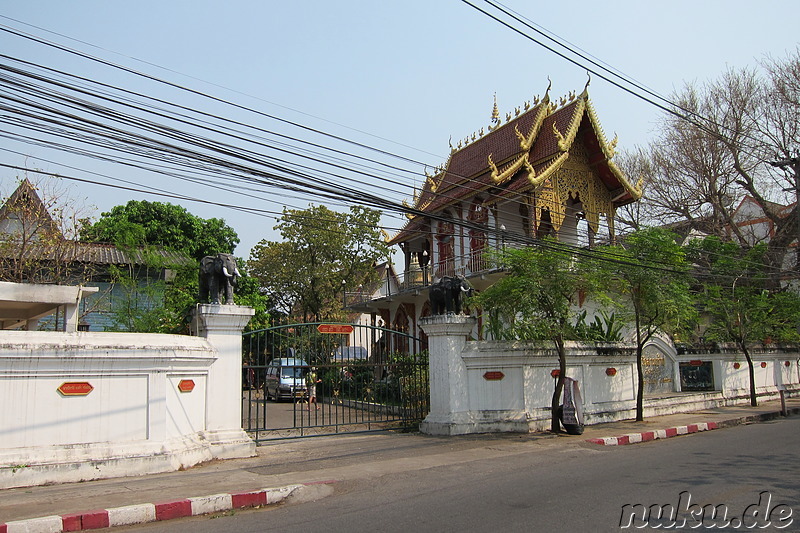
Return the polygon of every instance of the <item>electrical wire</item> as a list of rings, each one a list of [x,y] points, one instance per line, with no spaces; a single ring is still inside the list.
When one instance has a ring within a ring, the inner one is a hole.
[[[248,169],[247,167],[238,167],[227,162],[214,161],[201,154],[190,152],[186,153],[185,149],[173,153],[173,155],[179,155],[186,158],[197,158],[207,164],[211,162],[226,167],[234,168],[241,172],[252,173],[252,169]],[[140,143],[143,145],[138,147],[152,150],[155,149],[162,149],[167,148],[167,153],[172,153],[173,148],[168,148],[162,143],[150,144],[153,140],[144,141],[141,137],[133,136],[133,138],[128,138],[127,134],[124,135],[119,132],[116,132],[123,136],[116,138],[117,142],[131,143],[135,144]],[[105,64],[113,66],[116,68],[121,68],[142,76],[162,82],[164,81],[151,76],[111,64],[102,60],[91,58],[94,60],[98,60]],[[343,195],[339,195],[340,201],[353,201],[353,199],[359,196],[358,191],[351,189],[344,192],[353,193],[353,196]],[[293,172],[284,167],[275,168],[273,169],[285,172],[289,171],[289,174],[295,174],[299,177],[307,178],[311,177],[307,173],[299,172]],[[210,96],[204,93],[195,91],[167,82],[168,84],[178,88],[199,94],[203,96],[218,100],[216,97]],[[407,208],[400,209],[396,204],[391,206],[397,213],[410,213]],[[337,194],[330,190],[327,190],[328,195],[323,197],[330,198],[335,197]],[[375,198],[362,197],[362,200],[366,202],[375,202]],[[502,234],[509,238],[510,241],[516,237],[506,232]],[[192,141],[201,145],[205,142],[201,141],[194,137]],[[313,191],[303,190],[311,194],[318,194],[320,190],[311,190]],[[431,217],[429,213],[417,213],[417,216],[425,215],[433,219],[437,217]],[[468,224],[463,224],[458,221],[452,221],[467,229]],[[476,226],[471,229],[485,230],[486,228],[482,226]],[[369,148],[361,143],[353,143],[357,146],[363,148]],[[321,183],[317,180],[318,185],[330,186],[330,183],[326,182]],[[244,107],[237,104],[232,104],[223,100],[219,100],[237,107],[243,108]],[[380,202],[371,205],[384,205],[384,208],[388,208],[387,204]],[[278,120],[283,120],[270,115],[264,114],[264,116]],[[313,128],[307,128],[308,130],[317,133],[320,131]],[[335,139],[348,141],[347,140],[336,136],[331,136]],[[300,127],[299,125],[290,121],[287,121],[289,124]],[[389,152],[381,151],[377,151],[383,155],[387,155]],[[294,187],[299,187],[298,183],[293,183]],[[317,171],[319,170],[307,168],[304,170],[312,170]],[[241,158],[241,153],[240,151],[236,154]],[[259,161],[260,164],[265,164],[265,161]],[[275,175],[268,177],[274,179],[275,179]],[[413,160],[405,159],[410,162],[415,162]],[[207,144],[203,147],[210,148]],[[275,186],[275,183],[270,183],[270,185]],[[187,140],[186,136],[181,140]],[[268,176],[261,176],[262,179]],[[163,133],[163,129],[158,130]],[[288,190],[292,190],[290,186]],[[416,162],[415,163],[421,164],[422,163]],[[442,218],[444,221],[446,218]],[[368,203],[364,205],[369,205]]]

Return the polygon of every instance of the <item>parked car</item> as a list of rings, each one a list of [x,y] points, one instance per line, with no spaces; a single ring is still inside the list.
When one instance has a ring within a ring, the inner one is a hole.
[[[265,380],[265,395],[270,398],[276,401],[283,399],[306,398],[308,393],[306,382],[306,375],[309,369],[308,363],[299,358],[279,358],[271,361],[267,368]]]
[[[333,357],[333,361],[338,363],[343,362],[357,362],[366,361],[369,356],[366,348],[362,346],[343,346],[336,349]]]

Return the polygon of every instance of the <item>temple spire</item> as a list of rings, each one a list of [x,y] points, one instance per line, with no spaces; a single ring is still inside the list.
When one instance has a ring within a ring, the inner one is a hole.
[[[494,94],[494,103],[491,117],[491,121],[496,124],[500,121],[500,116],[496,98],[496,91]]]

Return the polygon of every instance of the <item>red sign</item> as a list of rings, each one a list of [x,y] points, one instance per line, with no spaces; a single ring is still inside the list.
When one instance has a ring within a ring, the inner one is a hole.
[[[86,396],[93,390],[93,386],[87,382],[64,382],[57,388],[58,392],[64,396]]]
[[[184,379],[180,381],[178,385],[178,389],[182,392],[190,392],[194,389],[195,385],[194,381],[190,379]]]
[[[552,369],[550,375],[554,378],[558,378],[560,375],[560,369]]]
[[[605,372],[607,376],[613,377],[614,376],[617,374],[617,369],[612,367],[608,367]]]
[[[691,360],[690,363],[691,366],[703,366],[703,361],[701,360]]]
[[[337,334],[349,334],[353,333],[354,329],[353,325],[343,324],[321,324],[317,326],[318,333]]]
[[[501,380],[504,378],[504,373],[500,371],[487,371],[483,376],[484,379],[488,381]]]

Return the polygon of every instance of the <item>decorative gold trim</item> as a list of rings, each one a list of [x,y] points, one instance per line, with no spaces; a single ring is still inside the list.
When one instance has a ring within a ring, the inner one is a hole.
[[[529,174],[528,178],[531,184],[535,187],[539,187],[551,177],[555,172],[559,170],[564,163],[569,159],[569,152],[564,152],[552,161],[550,165],[537,176]]]
[[[591,102],[586,95],[586,111],[589,119],[598,138],[598,142],[607,164],[614,177],[618,180],[624,189],[629,192],[634,200],[640,200],[643,194],[643,180],[639,179],[636,185],[631,184],[624,174],[611,159],[614,157],[618,139],[618,135],[610,142],[607,141],[601,125]],[[586,94],[586,90],[584,90],[584,95]]]
[[[566,140],[564,136],[558,131],[555,120],[552,125],[552,129],[555,136],[556,136],[558,149],[565,153],[568,149],[566,146]]]
[[[609,159],[613,158],[616,152],[616,147],[618,143],[618,136],[615,132],[615,136],[614,138],[611,142],[607,144],[606,148],[606,152],[608,155],[608,159]]]
[[[491,169],[491,178],[495,184],[500,184],[506,182],[518,172],[524,165],[528,164],[528,157],[529,153],[545,119],[548,115],[549,109],[549,88],[538,107],[535,118],[527,135],[523,135],[520,131],[516,123],[514,127],[514,131],[519,141],[521,153],[501,172],[492,159],[492,153],[488,157],[488,164]]]
[[[558,144],[559,150],[565,152],[569,150],[576,136],[585,110],[588,97],[587,93],[583,92],[578,98],[571,118],[564,135],[559,134],[554,121],[553,129],[558,139]]]

